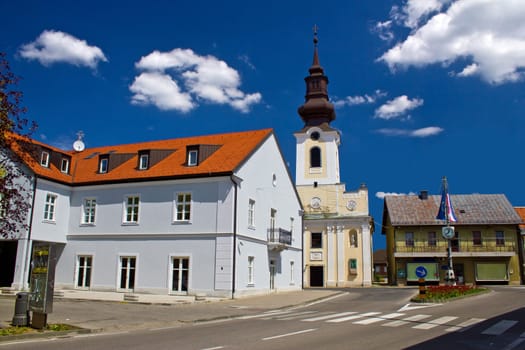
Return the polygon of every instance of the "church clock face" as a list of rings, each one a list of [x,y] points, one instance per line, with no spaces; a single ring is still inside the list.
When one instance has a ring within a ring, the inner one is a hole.
[[[319,209],[321,204],[321,199],[318,197],[314,197],[311,199],[310,206],[315,209]]]

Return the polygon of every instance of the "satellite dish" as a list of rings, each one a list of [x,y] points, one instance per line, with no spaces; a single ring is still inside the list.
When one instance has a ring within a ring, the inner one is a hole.
[[[80,130],[77,134],[78,138],[73,144],[73,149],[78,152],[80,152],[84,150],[85,149],[85,145],[82,139],[84,135],[85,134],[81,131]]]

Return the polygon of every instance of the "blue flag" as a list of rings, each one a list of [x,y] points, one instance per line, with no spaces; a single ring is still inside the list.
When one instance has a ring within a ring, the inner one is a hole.
[[[444,180],[441,199],[439,211],[437,215],[436,219],[441,220],[445,220],[448,222],[455,222],[457,221],[452,204],[449,193],[448,194],[446,183],[446,178]]]

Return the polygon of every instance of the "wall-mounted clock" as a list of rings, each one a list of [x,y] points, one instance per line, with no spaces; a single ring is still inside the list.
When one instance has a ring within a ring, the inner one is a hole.
[[[442,228],[442,236],[446,239],[450,239],[454,238],[455,234],[455,228],[452,226],[447,226]]]

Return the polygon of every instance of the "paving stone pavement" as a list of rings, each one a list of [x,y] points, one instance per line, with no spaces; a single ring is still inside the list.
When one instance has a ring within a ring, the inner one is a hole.
[[[53,303],[53,312],[49,314],[47,320],[49,324],[63,323],[79,327],[89,332],[128,330],[161,327],[182,326],[198,322],[210,321],[241,316],[263,311],[288,307],[305,304],[341,295],[343,291],[319,289],[308,289],[300,291],[280,292],[259,296],[249,296],[236,299],[205,298],[201,300],[192,297],[145,295],[140,294],[137,301],[127,301],[122,293],[77,291],[65,291],[57,293]],[[9,326],[14,315],[16,298],[15,294],[10,295],[0,294],[0,327]],[[6,341],[8,337],[0,337],[0,341]]]

